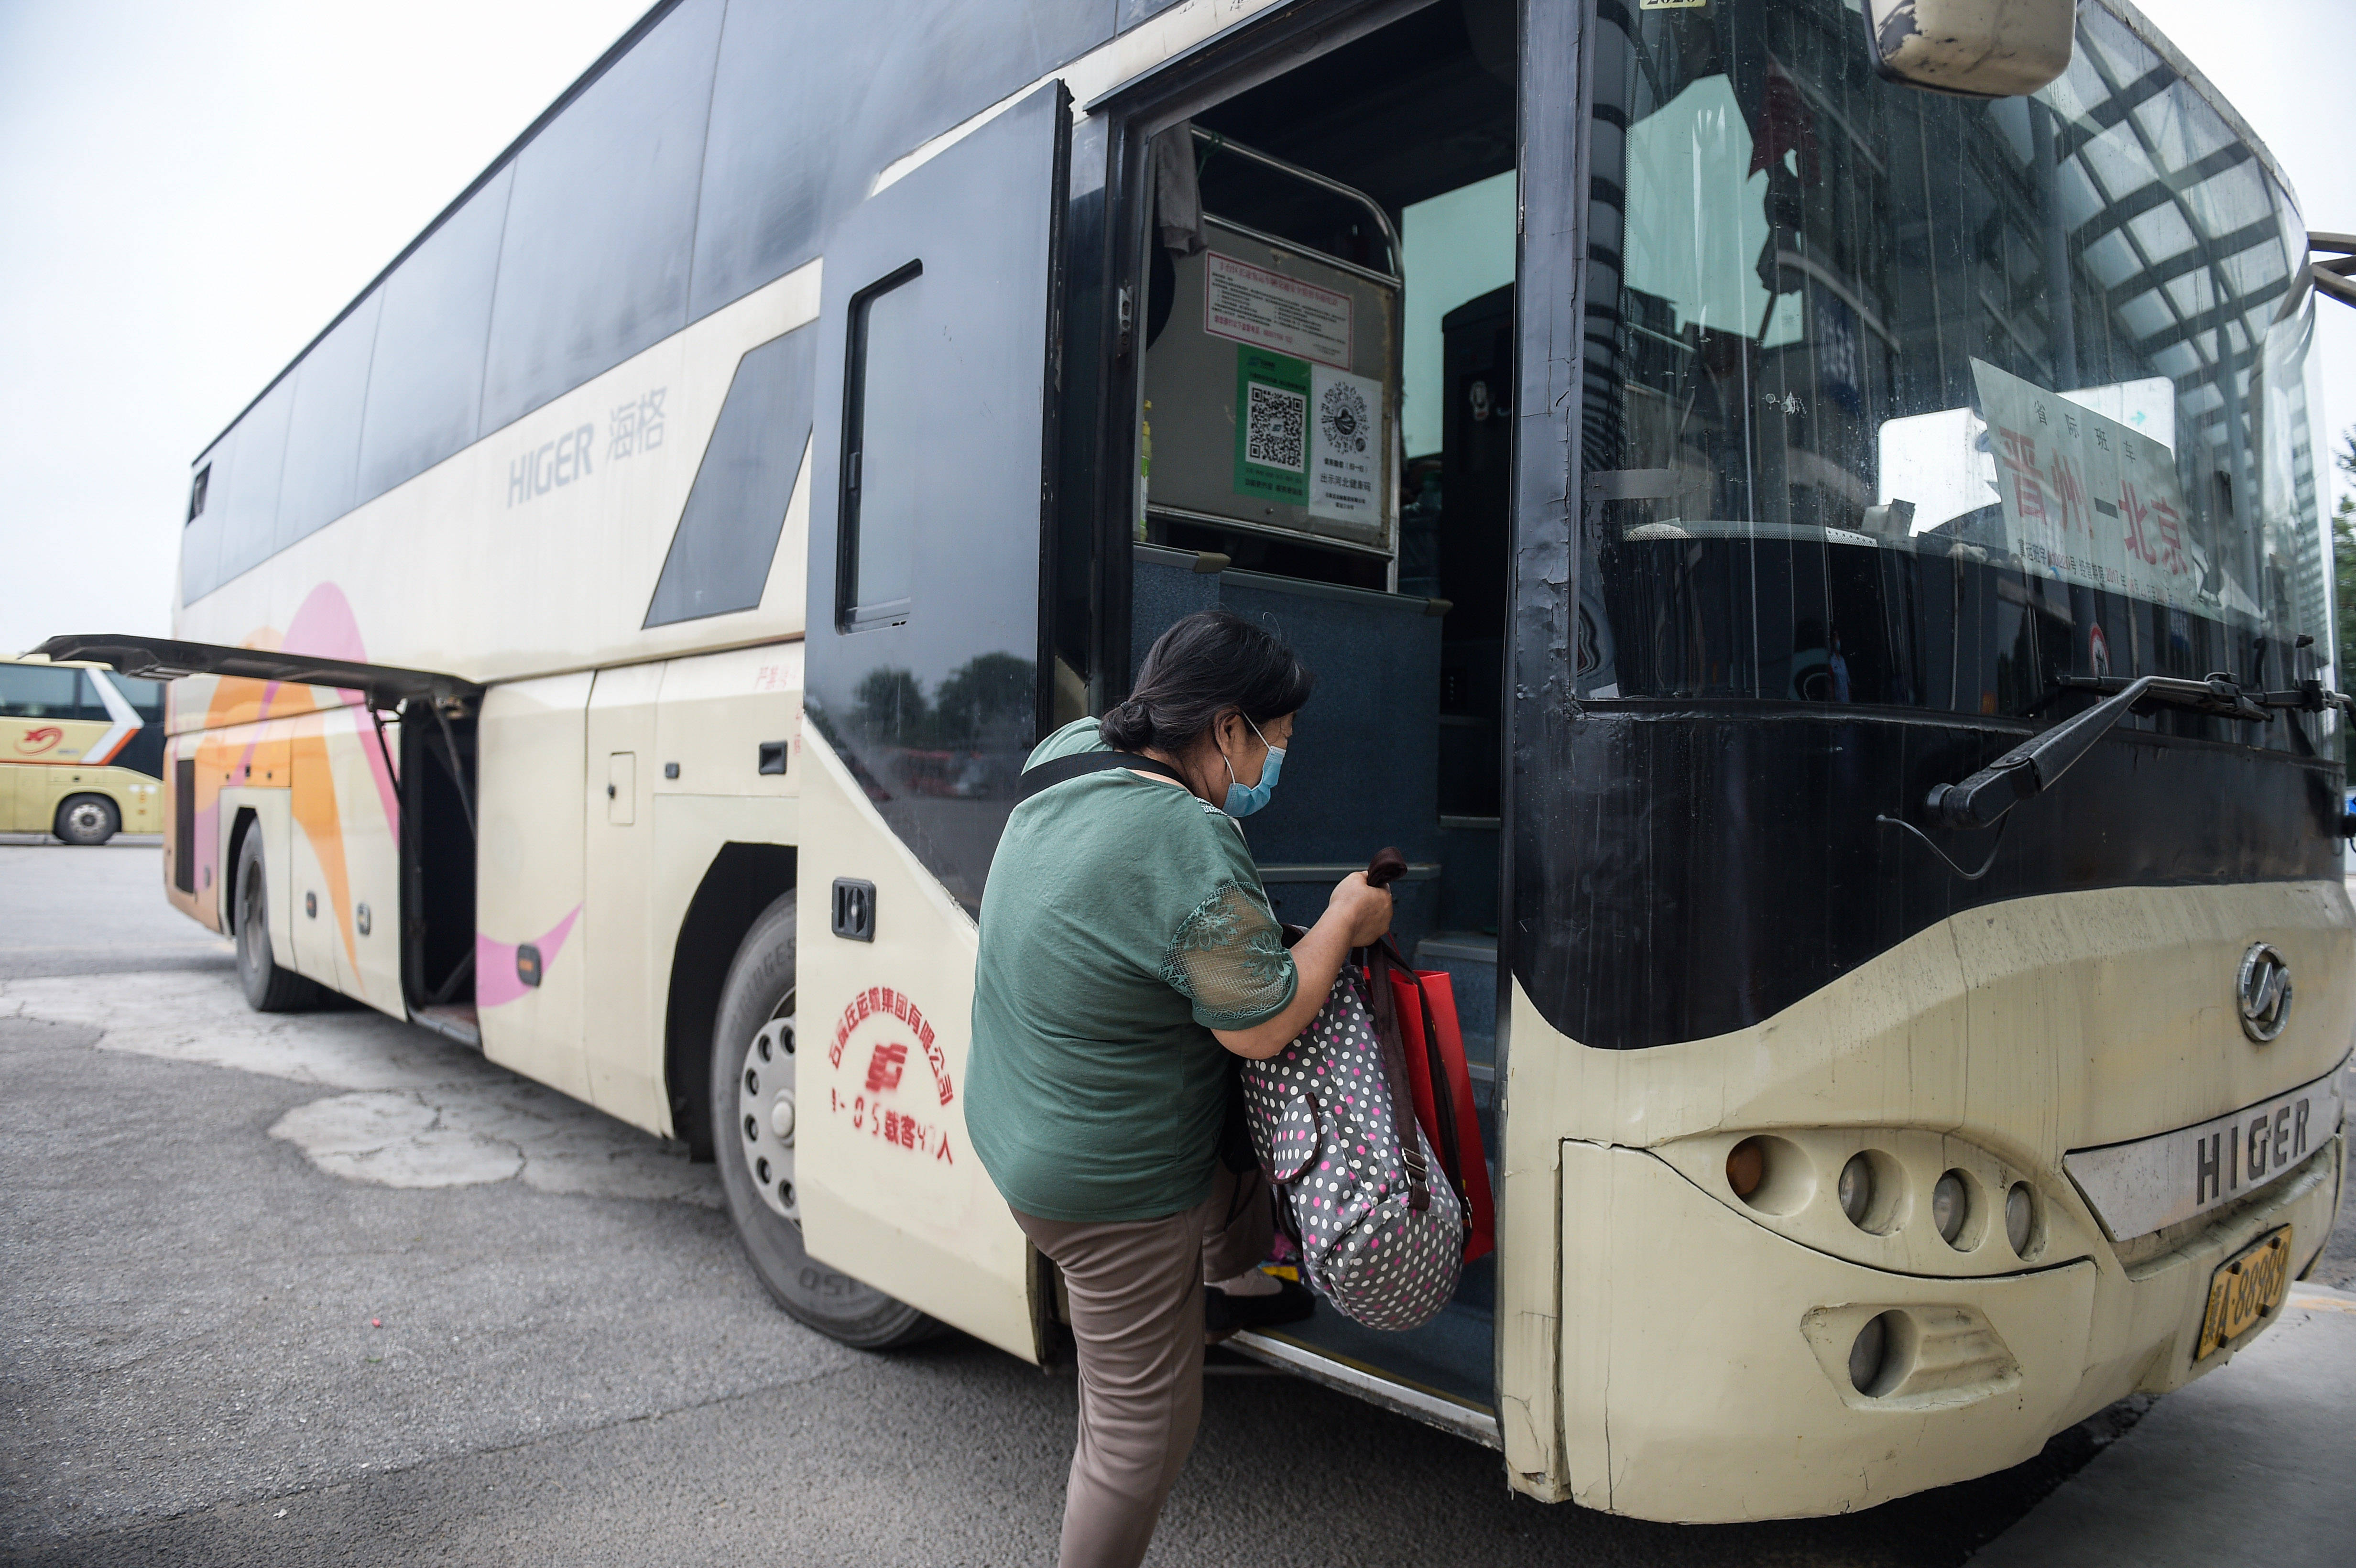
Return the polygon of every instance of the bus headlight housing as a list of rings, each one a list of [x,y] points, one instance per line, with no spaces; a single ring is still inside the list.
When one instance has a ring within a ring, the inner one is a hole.
[[[1714,1197],[1804,1245],[1870,1266],[1928,1275],[1965,1276],[2003,1275],[2093,1252],[2098,1240],[2092,1224],[2061,1196],[2050,1197],[2037,1176],[1960,1137],[1921,1129],[1781,1129],[1772,1132],[1730,1132],[1673,1141],[1652,1151]]]

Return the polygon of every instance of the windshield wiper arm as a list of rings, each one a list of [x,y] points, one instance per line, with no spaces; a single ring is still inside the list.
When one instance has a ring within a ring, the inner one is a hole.
[[[1934,785],[1924,804],[1935,826],[1950,828],[1984,828],[1994,825],[2015,805],[2051,787],[2106,732],[2143,702],[2179,707],[2244,722],[2269,723],[2276,709],[2316,709],[2351,705],[2348,697],[2323,691],[2318,682],[2286,692],[2248,692],[2228,676],[2217,673],[2204,681],[2148,675],[2127,681],[2063,678],[2066,685],[2115,692],[2095,706],[2029,739],[1959,783]]]

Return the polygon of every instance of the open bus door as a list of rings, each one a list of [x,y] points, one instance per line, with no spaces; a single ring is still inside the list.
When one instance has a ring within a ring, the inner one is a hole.
[[[837,226],[825,254],[811,508],[797,992],[798,1205],[808,1254],[1027,1360],[1039,1355],[1027,1245],[967,1143],[962,1117],[977,909],[1019,772],[1046,712],[1041,601],[1054,456],[1062,251],[1070,130],[1069,95],[1056,81],[1043,87],[877,192]]]
[[[218,901],[219,929],[231,928],[240,809],[249,811],[263,838],[270,944],[273,963],[471,1045],[480,1044],[473,1007],[476,773],[473,734],[485,688],[457,676],[305,654],[131,635],[54,636],[37,650],[51,658],[103,662],[123,675],[168,680],[203,677],[255,683],[258,693],[212,709],[245,720],[296,719],[320,709],[279,696],[282,688],[324,688],[346,693],[366,768],[339,783],[322,736],[288,749],[283,777],[248,748],[233,770],[198,766],[198,735],[167,737],[167,879],[183,897]],[[325,908],[311,917],[348,934],[345,963],[294,916],[296,880],[326,881]],[[398,933],[398,1008],[391,974],[370,985],[379,965],[350,960],[361,942],[378,933]],[[341,878],[301,878],[326,856],[344,868]]]

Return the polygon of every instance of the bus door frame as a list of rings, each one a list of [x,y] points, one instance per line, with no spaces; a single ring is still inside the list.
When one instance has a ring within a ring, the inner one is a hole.
[[[1524,883],[1519,866],[1574,867],[1573,825],[1551,811],[1536,781],[1568,777],[1577,711],[1575,672],[1582,551],[1580,546],[1587,233],[1590,198],[1588,118],[1593,90],[1592,0],[1522,0],[1516,70],[1518,236],[1515,270],[1515,396],[1501,740],[1503,769],[1495,1061],[1500,1157],[1495,1192],[1498,1274],[1494,1337],[1499,1425],[1510,1485],[1547,1501],[1571,1495],[1563,1414],[1565,1328],[1563,1143],[1549,1121],[1552,1062],[1525,1064],[1537,1125],[1518,1129],[1512,1113],[1512,1028],[1523,923],[1569,918],[1565,882],[1550,875]]]
[[[1100,712],[1130,690],[1132,549],[1142,391],[1141,341],[1152,208],[1149,146],[1157,133],[1440,0],[1307,0],[1248,20],[1090,102],[1075,142],[1072,234],[1101,234],[1101,273],[1090,278],[1076,242],[1070,267],[1074,346],[1092,308],[1098,362],[1112,368],[1095,388],[1083,371],[1066,382],[1063,533],[1090,535],[1094,609],[1091,710]],[[1500,1149],[1513,1149],[1507,1088],[1514,982],[1515,717],[1537,701],[1559,702],[1570,681],[1546,649],[1561,646],[1578,598],[1578,551],[1570,548],[1572,476],[1578,470],[1583,246],[1590,0],[1517,0],[1518,201],[1522,216],[1515,273],[1517,396],[1510,519],[1508,604],[1515,629],[1505,640],[1503,786],[1495,1055]],[[1559,1148],[1538,1129],[1547,1157],[1515,1180],[1508,1160],[1496,1188],[1498,1281],[1494,1382],[1497,1426],[1515,1488],[1541,1492],[1559,1468]],[[1301,1369],[1366,1398],[1431,1420],[1419,1407],[1390,1399],[1376,1377],[1329,1377],[1322,1366]],[[1109,145],[1102,191],[1089,184],[1080,154],[1098,123]],[[1538,671],[1545,696],[1515,698],[1517,667]]]

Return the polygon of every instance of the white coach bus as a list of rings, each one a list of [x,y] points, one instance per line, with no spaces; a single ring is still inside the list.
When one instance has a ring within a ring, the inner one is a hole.
[[[1249,830],[1279,911],[1298,920],[1378,846],[1404,849],[1399,932],[1467,999],[1501,1238],[1428,1328],[1377,1335],[1333,1315],[1237,1342],[1252,1354],[1494,1445],[1519,1491],[1653,1519],[1717,1520],[1842,1510],[2011,1465],[2107,1402],[2201,1376],[2264,1329],[2327,1238],[2343,1182],[2340,1071],[2356,1020],[2327,539],[2311,421],[2318,267],[2286,181],[2239,117],[2125,0],[2008,9],[2057,20],[1996,79],[1957,75],[1886,0],[680,0],[658,5],[271,383],[194,465],[173,639],[58,638],[47,651],[172,677],[166,896],[237,946],[257,1007],[342,992],[715,1158],[751,1264],[787,1312],[851,1344],[884,1348],[948,1325],[1033,1362],[1063,1351],[1055,1286],[969,1150],[962,1121],[976,907],[1025,752],[1049,728],[1116,701],[1162,626],[1215,603],[1274,623],[1321,675],[1278,800]]]

